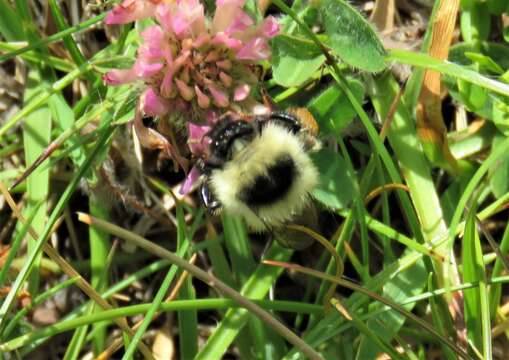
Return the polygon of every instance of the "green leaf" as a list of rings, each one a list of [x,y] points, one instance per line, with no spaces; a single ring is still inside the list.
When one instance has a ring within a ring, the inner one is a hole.
[[[308,103],[308,108],[318,122],[320,129],[322,133],[330,133],[335,135],[339,135],[342,129],[348,126],[357,114],[350,101],[338,85],[332,85]],[[361,82],[354,79],[348,79],[350,88],[358,101],[362,103],[364,96],[364,88]]]
[[[142,90],[140,87],[128,85],[123,85],[118,87],[110,87],[108,90],[107,98],[111,100],[115,105],[114,110],[115,117],[116,119],[114,123],[117,124],[123,124],[131,121],[134,117],[135,112],[135,108]],[[121,95],[125,97],[120,101],[113,101],[118,98]]]
[[[476,208],[474,205],[469,211],[465,227],[465,232],[462,247],[463,271],[463,282],[479,282],[479,288],[467,289],[464,290],[464,304],[465,320],[467,331],[467,337],[477,349],[485,354],[491,354],[491,332],[489,310],[489,304],[487,300],[487,294],[486,277],[482,251],[479,236],[476,227]]]
[[[422,259],[413,266],[400,273],[396,278],[386,284],[383,288],[383,297],[391,300],[397,303],[403,302],[406,298],[420,294],[426,282],[427,272]],[[405,316],[395,311],[389,311],[367,320],[367,326],[382,339],[386,342],[390,342],[407,320]],[[357,356],[358,359],[374,359],[381,350],[373,340],[366,336],[362,335]],[[377,302],[370,304],[369,312],[375,312],[385,306]],[[416,303],[405,304],[405,309],[411,311]]]
[[[426,54],[414,52],[406,50],[395,49],[391,49],[386,61],[397,61],[401,63],[417,66],[437,71],[445,75],[458,79],[462,79],[486,89],[499,94],[505,95],[509,94],[509,86],[502,82],[494,80],[466,67],[456,64],[449,59],[449,61],[445,61],[434,58]],[[500,65],[503,67],[505,66],[493,56],[491,57]]]
[[[111,56],[96,62],[95,67],[98,71],[104,72],[108,71],[112,69],[128,69],[132,67],[134,63],[132,56],[126,55],[119,55],[117,56]]]
[[[477,45],[480,47],[476,49],[476,45],[463,42],[464,43],[459,43],[452,46],[449,53],[449,61],[463,65],[470,65],[475,61],[467,57],[466,54],[470,52],[480,53],[490,58],[502,68],[505,69],[509,69],[509,46],[500,43],[488,42],[483,42]]]
[[[496,198],[499,198],[503,195],[509,191],[509,154],[505,154],[490,170],[490,179],[489,183],[492,191]],[[497,136],[493,141],[493,147],[495,147],[499,144],[504,140],[504,136]]]
[[[198,350],[198,322],[196,308],[184,311],[178,311],[178,319],[179,333],[181,337],[179,343],[180,353],[183,358],[194,358]],[[185,219],[185,215],[181,205],[177,203],[176,207],[177,221],[177,246],[179,250],[184,251],[189,247],[190,242],[189,235]],[[196,300],[196,292],[190,275],[185,280],[178,294],[178,298],[181,300]]]
[[[491,114],[491,118],[498,129],[500,131],[505,135],[509,135],[509,98],[500,98],[493,97],[493,104]]]
[[[456,100],[466,105],[469,110],[474,112],[480,116],[493,121],[499,130],[505,133],[509,132],[509,120],[508,113],[509,97],[503,95],[509,94],[509,90],[499,91],[497,89],[498,94],[491,94],[486,91],[487,87],[481,88],[479,83],[466,84],[464,80],[468,81],[470,80],[459,76],[457,80],[453,78],[454,74],[447,74],[443,79],[452,97]],[[472,66],[480,60],[484,69],[489,70],[485,67],[489,66],[485,59],[487,58],[497,65],[502,72],[509,68],[509,47],[504,45],[493,43],[484,42],[479,44],[479,50],[473,44],[463,43],[458,44],[452,47],[449,56],[449,61],[467,66]],[[500,85],[504,86],[505,75],[500,76]],[[486,57],[483,61],[480,57]],[[473,52],[477,54],[472,57]]]
[[[23,27],[19,16],[17,16],[14,10],[10,4],[8,0],[0,0],[0,14],[2,14],[0,17],[0,33],[6,40],[11,41],[19,40],[24,39]]]
[[[23,139],[26,167],[31,166],[48,145],[50,141],[52,124],[51,113],[48,106],[44,105],[37,109],[26,117],[23,129]],[[49,194],[49,182],[50,174],[49,169],[37,168],[27,179],[27,205],[24,210],[25,216],[37,206],[38,210],[31,224],[32,228],[39,234],[43,229],[47,220],[47,198]],[[33,69],[29,71],[29,76],[27,86],[24,97],[24,104],[28,103],[34,98],[44,93],[47,82],[38,70]],[[33,271],[30,277],[30,289],[32,293],[36,293],[38,288],[39,280],[39,271]],[[28,246],[29,251],[32,251],[36,243],[34,239],[29,239]],[[34,262],[34,267],[38,270],[41,259],[39,255]]]
[[[433,321],[435,328],[439,331],[442,336],[449,336],[455,332],[453,321],[447,304],[443,297],[430,297],[430,307]],[[448,360],[453,360],[458,358],[453,351],[448,347],[441,343],[441,347],[443,352],[443,357]],[[430,273],[428,276],[428,291],[435,291],[439,289],[434,282],[433,278],[433,274]]]
[[[465,41],[470,42],[482,41],[487,40],[490,31],[491,23],[491,17],[486,2],[476,1],[470,1],[472,2],[463,1],[461,8],[462,10],[460,20],[462,37]]]
[[[344,160],[339,154],[327,149],[323,149],[312,156],[320,174],[320,185],[313,191],[312,195],[320,202],[326,206],[333,209],[343,209],[349,204],[353,197],[354,190],[350,175],[346,172],[347,166]]]
[[[504,69],[499,66],[495,61],[488,56],[479,53],[473,52],[465,52],[464,55],[469,59],[478,64],[483,68],[488,71],[490,71],[494,73],[499,75],[504,73]]]
[[[313,6],[308,3],[303,4],[302,2],[297,1],[292,4],[292,8],[297,14],[300,20],[301,19],[309,28],[317,24],[319,15],[317,7]],[[306,35],[305,31],[291,18],[291,16],[286,15],[281,17],[278,21],[281,27],[281,33],[293,35]]]
[[[452,181],[441,195],[440,199],[444,214],[444,219],[448,222],[450,222],[454,213],[456,209],[457,204],[468,182],[474,174],[477,168],[472,168],[472,169],[465,171],[458,176]]]
[[[300,85],[311,77],[315,71],[319,69],[325,61],[325,57],[317,46],[310,41],[301,38],[284,35],[280,35],[275,37],[272,41],[273,76],[275,81],[279,84],[286,87],[296,86]]]
[[[501,302],[502,294],[502,284],[493,284],[490,288],[490,292],[491,296],[490,301],[490,307],[492,318],[494,318],[497,313],[497,310]],[[509,224],[507,224],[501,239],[499,248],[503,256],[507,256],[509,249]],[[491,274],[491,279],[492,279],[500,275],[504,270],[503,262],[501,258],[497,257],[493,270]]]
[[[470,129],[463,129],[459,131],[448,133],[448,139],[452,154],[457,159],[465,159],[474,155],[479,152],[491,147],[494,136],[498,134],[499,132],[493,123],[485,122],[483,126],[473,131]]]
[[[468,108],[470,110],[475,112],[476,111],[482,110],[488,99],[488,95],[485,89],[461,79],[457,79],[457,85],[462,101]]]
[[[371,72],[377,72],[383,70],[386,66],[384,59],[385,53],[383,46],[375,32],[368,22],[363,18],[361,14],[345,2],[338,0],[325,0],[320,7],[321,14],[326,33],[329,38],[328,43],[336,54],[346,63],[351,66],[363,70]]]
[[[490,13],[496,15],[502,15],[502,13],[506,10],[508,5],[507,0],[486,0],[487,5]]]
[[[391,359],[400,360],[409,359],[398,353],[397,349],[388,341],[384,338],[383,334],[385,333],[386,328],[382,328],[381,331],[376,331],[380,329],[372,329],[369,325],[364,323],[354,312],[350,312],[351,321],[354,325],[359,331],[362,335],[362,339],[370,339],[373,345],[372,349],[374,350],[372,358],[376,358],[377,353],[382,352],[386,353]],[[362,353],[362,348],[358,348],[356,355],[356,358],[361,359],[366,359],[365,354]],[[334,305],[339,303],[334,297],[331,301]]]
[[[61,94],[56,94],[52,99],[54,100],[49,103],[51,112],[56,124],[62,132],[71,128],[75,123],[75,119],[74,114],[72,110]],[[85,148],[79,144],[78,137],[71,137],[66,143],[66,147],[68,148],[72,147],[75,148],[70,154],[71,159],[76,166],[78,166],[82,164],[86,157]]]

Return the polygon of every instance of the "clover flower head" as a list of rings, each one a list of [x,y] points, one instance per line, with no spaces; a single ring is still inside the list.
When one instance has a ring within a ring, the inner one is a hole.
[[[140,81],[148,85],[142,97],[142,110],[149,116],[163,116],[176,109],[185,109],[197,110],[202,112],[223,110],[251,99],[253,87],[258,79],[252,69],[255,63],[270,57],[268,39],[276,35],[280,29],[276,20],[270,16],[258,25],[243,9],[245,0],[216,0],[216,12],[211,19],[206,17],[203,5],[197,0],[125,0],[108,14],[106,24],[121,24],[152,17],[158,23],[147,28],[141,33],[142,43],[138,49],[135,63],[131,69],[113,70],[104,75],[104,80],[107,84],[116,85]]]

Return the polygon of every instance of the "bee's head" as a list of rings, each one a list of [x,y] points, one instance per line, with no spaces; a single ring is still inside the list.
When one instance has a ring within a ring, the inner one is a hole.
[[[231,160],[235,153],[252,141],[256,133],[256,131],[252,124],[243,120],[233,120],[231,117],[227,116],[219,121],[207,135],[211,140],[209,148],[209,154],[205,162],[206,166],[213,168],[222,167],[227,161]]]

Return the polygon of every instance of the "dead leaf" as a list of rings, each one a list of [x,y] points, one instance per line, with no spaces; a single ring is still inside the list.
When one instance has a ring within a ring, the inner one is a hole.
[[[169,360],[175,358],[175,344],[172,336],[170,327],[167,322],[163,327],[157,330],[152,348],[153,354],[156,360]]]

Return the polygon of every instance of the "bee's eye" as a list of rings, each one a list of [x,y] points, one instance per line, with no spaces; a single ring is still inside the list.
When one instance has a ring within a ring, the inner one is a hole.
[[[232,121],[227,119],[222,123],[218,124],[209,135],[212,140],[210,147],[211,156],[216,159],[219,159],[223,161],[227,161],[231,159],[233,145],[236,140],[244,140],[249,141],[254,137],[255,130],[251,124],[245,121]]]

